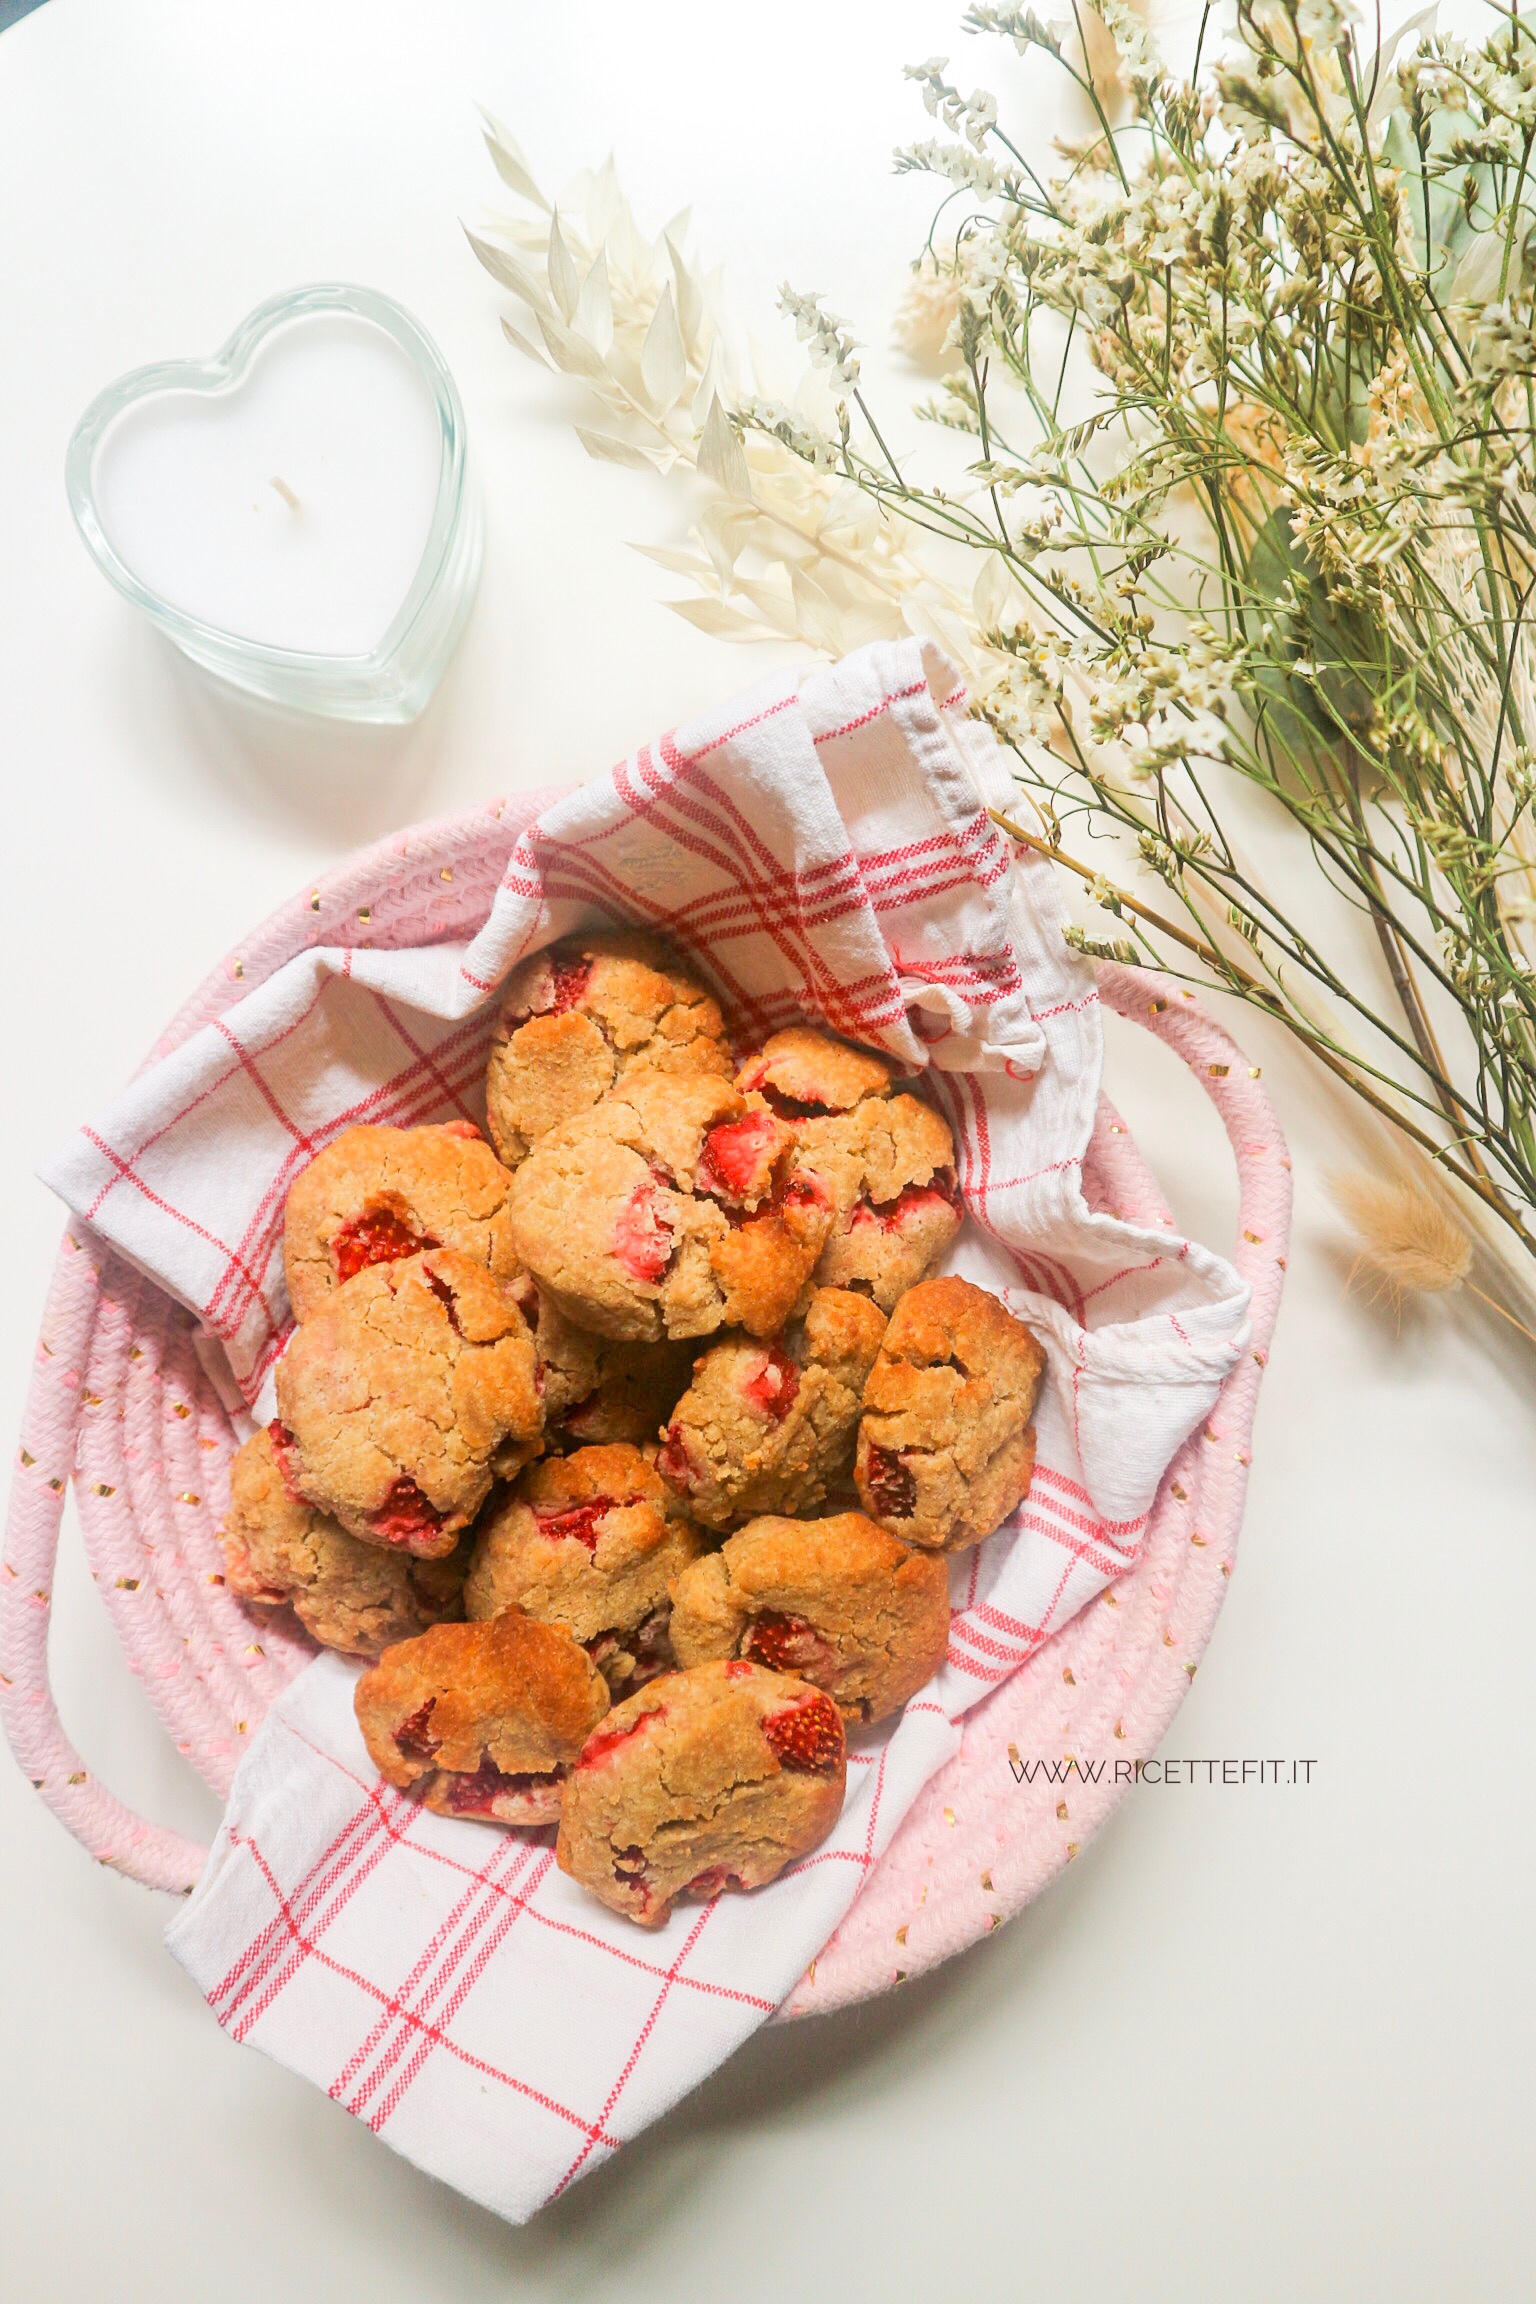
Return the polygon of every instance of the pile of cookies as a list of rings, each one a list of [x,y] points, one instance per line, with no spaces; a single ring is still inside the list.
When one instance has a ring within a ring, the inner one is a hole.
[[[238,1452],[224,1542],[229,1586],[250,1603],[289,1607],[317,1642],[372,1660],[355,1693],[361,1733],[384,1778],[441,1813],[515,1826],[558,1825],[557,1862],[612,1910],[658,1926],[678,1899],[762,1885],[831,1831],[845,1795],[846,1729],[887,1717],[935,1673],[948,1648],[948,1554],[981,1541],[1011,1513],[1029,1487],[1041,1349],[992,1294],[956,1278],[925,1278],[961,1226],[949,1126],[883,1059],[804,1026],[779,1032],[737,1064],[716,1001],[659,945],[621,933],[569,939],[521,966],[506,986],[488,1065],[487,1126],[351,1127],[310,1163],[287,1196],[284,1257],[296,1328],[276,1371],[278,1416]]]

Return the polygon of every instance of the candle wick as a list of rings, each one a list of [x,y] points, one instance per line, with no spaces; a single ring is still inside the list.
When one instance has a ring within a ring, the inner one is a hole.
[[[275,490],[290,509],[296,512],[302,510],[302,501],[285,480],[279,476],[273,476],[268,483]]]

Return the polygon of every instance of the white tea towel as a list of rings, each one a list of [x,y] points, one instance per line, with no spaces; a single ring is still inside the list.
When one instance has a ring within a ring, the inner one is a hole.
[[[955,1751],[958,1719],[1134,1558],[1170,1457],[1203,1418],[1245,1341],[1246,1295],[1227,1263],[1198,1246],[1087,1210],[1079,1181],[1099,1088],[1100,1028],[1093,974],[1063,943],[1051,868],[1004,839],[986,813],[1013,797],[1004,761],[941,657],[907,643],[871,647],[800,684],[782,677],[652,745],[545,808],[522,830],[485,925],[468,946],[316,951],[293,961],[149,1072],[45,1171],[68,1204],[199,1313],[243,1400],[261,1415],[289,1325],[280,1258],[282,1197],[303,1162],[354,1120],[474,1117],[496,986],[516,962],[560,934],[603,919],[644,923],[683,948],[713,982],[743,1043],[808,1013],[920,1070],[954,1129],[968,1218],[950,1265],[993,1286],[1041,1333],[1050,1359],[1032,1493],[1011,1524],[957,1566],[950,1661],[896,1722],[854,1740],[848,1801],[833,1839],[766,1890],[681,1910],[655,1935],[607,1914],[557,1872],[546,1840],[428,1815],[374,1778],[351,1716],[352,1666],[323,1657],[277,1702],[240,1769],[207,1871],[168,1939],[227,2028],[320,2083],[410,2158],[510,2218],[524,2219],[692,2087],[778,2004],[835,1928],[926,1778]]]

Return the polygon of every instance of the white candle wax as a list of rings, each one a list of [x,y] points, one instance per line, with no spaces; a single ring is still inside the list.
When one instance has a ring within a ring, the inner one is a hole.
[[[420,566],[437,498],[442,454],[439,422],[426,383],[385,330],[352,314],[324,312],[294,319],[266,338],[242,378],[216,392],[174,388],[137,401],[112,423],[97,448],[93,474],[98,514],[111,544],[140,581],[177,608],[219,629],[268,646],[328,655],[365,655],[383,639]]]

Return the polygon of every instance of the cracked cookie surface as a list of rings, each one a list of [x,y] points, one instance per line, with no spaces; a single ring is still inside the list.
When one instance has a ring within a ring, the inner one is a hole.
[[[440,1814],[519,1825],[541,1825],[556,1819],[569,1769],[610,1704],[606,1682],[564,1627],[535,1620],[514,1608],[485,1623],[446,1624],[391,1647],[357,1683],[353,1704],[368,1752],[385,1780],[402,1790],[418,1790],[426,1806]]]
[[[884,1335],[885,1317],[869,1299],[844,1290],[814,1289],[803,1318],[767,1342],[733,1334],[709,1346],[696,1362],[691,1382],[671,1414],[657,1466],[695,1518],[710,1528],[725,1529],[764,1513],[813,1514],[851,1477],[854,1444],[864,1386]]]
[[[914,1287],[897,1305],[866,1387],[855,1460],[855,1481],[866,1513],[906,1543],[951,1552],[980,1542],[1007,1518],[1027,1492],[1033,1467],[1035,1436],[1030,1421],[1046,1359],[1034,1335],[988,1291],[956,1278],[939,1278]]]
[[[757,1097],[743,1095],[721,1077],[636,1070],[593,1110],[549,1132],[515,1171],[510,1202],[514,1246],[540,1287],[575,1324],[618,1340],[702,1337],[727,1324],[770,1334],[792,1313],[827,1237],[833,1210],[826,1188],[796,1162],[792,1134]]]
[[[668,1511],[668,1494],[648,1457],[631,1445],[585,1447],[566,1457],[545,1459],[525,1470],[506,1499],[481,1518],[464,1599],[469,1618],[489,1618],[510,1605],[566,1626],[602,1671],[616,1695],[629,1693],[672,1663],[667,1634],[670,1584],[698,1557],[703,1539],[688,1521]]]
[[[369,1658],[435,1623],[460,1615],[469,1548],[462,1544],[442,1560],[421,1560],[351,1538],[334,1520],[292,1496],[282,1480],[269,1431],[262,1430],[240,1447],[231,1466],[231,1508],[220,1538],[225,1557],[227,1588],[248,1604],[268,1608],[287,1605],[310,1636],[325,1647]]]
[[[517,967],[504,988],[487,1070],[487,1118],[492,1139],[502,1159],[514,1167],[549,1130],[589,1109],[637,1068],[728,1077],[733,1066],[718,1004],[664,946],[640,935],[616,932],[569,937]]]
[[[311,1161],[290,1187],[285,1210],[284,1257],[289,1297],[296,1320],[311,1318],[341,1284],[372,1264],[394,1261],[439,1246],[461,1252],[503,1282],[514,1279],[520,1269],[511,1242],[506,1203],[512,1177],[471,1122],[457,1121],[421,1127],[358,1126],[347,1130]]]
[[[776,1035],[741,1067],[736,1085],[761,1094],[794,1131],[799,1157],[829,1187],[835,1216],[814,1276],[821,1285],[858,1289],[886,1311],[940,1259],[960,1229],[963,1213],[955,1180],[953,1137],[943,1117],[915,1095],[894,1092],[895,1069],[889,1062],[803,1025]]]
[[[559,1866],[611,1909],[650,1927],[662,1925],[678,1898],[710,1899],[724,1889],[760,1887],[827,1837],[842,1810],[846,1773],[845,1735],[837,1707],[823,1692],[802,1681],[735,1659],[665,1676],[615,1707],[584,1748],[566,1783],[556,1855]]]
[[[542,1423],[532,1336],[513,1297],[481,1266],[451,1250],[441,1249],[367,1268],[338,1288],[316,1315],[298,1327],[276,1369],[278,1466],[289,1487],[360,1539],[430,1557],[446,1554],[484,1501],[496,1476],[512,1477],[541,1447]]]
[[[876,1721],[895,1711],[930,1680],[946,1659],[950,1616],[948,1562],[939,1554],[913,1551],[856,1511],[814,1520],[766,1516],[752,1522],[685,1571],[675,1585],[672,1624],[673,1649],[682,1667],[740,1655],[771,1670],[795,1674],[827,1691],[848,1721]]]

